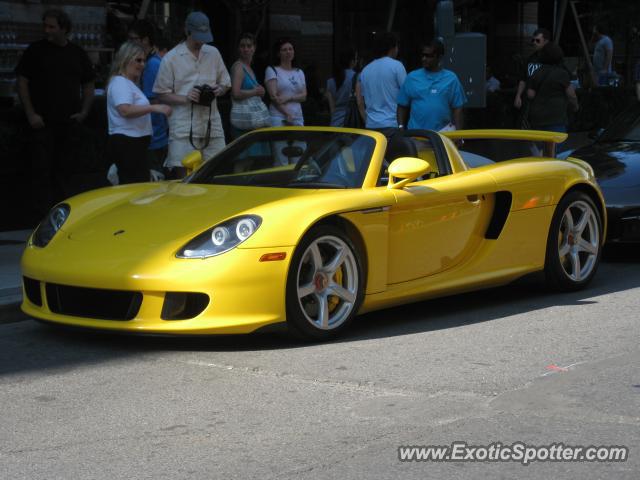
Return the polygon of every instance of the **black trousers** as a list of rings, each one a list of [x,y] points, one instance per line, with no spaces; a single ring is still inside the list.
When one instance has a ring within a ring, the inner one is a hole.
[[[150,169],[149,160],[147,152],[151,137],[150,136],[138,137],[131,137],[121,134],[109,135],[109,155],[111,162],[116,164],[118,171],[119,184],[126,184],[150,181]]]
[[[65,159],[72,149],[70,137],[73,126],[69,124],[55,124],[49,121],[46,127],[31,130],[31,136],[29,145],[31,164],[30,172],[32,201],[34,209],[40,216],[44,216],[54,204],[60,201],[68,195],[65,180],[67,169],[65,165]]]

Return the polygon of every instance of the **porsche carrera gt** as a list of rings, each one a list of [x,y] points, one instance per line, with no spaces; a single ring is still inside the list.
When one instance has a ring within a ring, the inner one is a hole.
[[[585,288],[597,270],[606,229],[606,210],[591,167],[579,159],[552,159],[555,144],[567,138],[565,134],[529,131],[475,130],[441,133],[426,131],[400,131],[389,140],[375,131],[322,127],[284,127],[258,130],[245,135],[205,163],[196,151],[182,162],[192,172],[182,181],[115,186],[84,193],[55,206],[30,237],[22,261],[25,313],[46,322],[86,328],[154,334],[232,334],[253,332],[277,324],[284,324],[296,335],[315,340],[326,340],[346,329],[356,314],[455,293],[505,284],[534,271],[543,271],[549,285],[558,291]],[[547,158],[521,157],[499,162],[467,162],[457,146],[465,139],[485,138],[535,141],[545,145]]]

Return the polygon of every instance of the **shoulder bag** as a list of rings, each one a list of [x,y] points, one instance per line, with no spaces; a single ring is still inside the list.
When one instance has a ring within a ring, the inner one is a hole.
[[[343,125],[344,127],[355,128],[365,128],[364,122],[360,114],[357,103],[357,97],[355,92],[358,75],[356,72],[353,76],[350,96],[346,108],[345,117]]]
[[[240,130],[251,130],[264,127],[267,127],[271,125],[269,112],[267,107],[259,96],[252,96],[247,98],[239,100],[232,99],[232,106],[230,116],[230,121],[233,126]],[[243,66],[243,70],[245,74],[254,84],[254,86],[258,85],[257,81],[253,78]]]

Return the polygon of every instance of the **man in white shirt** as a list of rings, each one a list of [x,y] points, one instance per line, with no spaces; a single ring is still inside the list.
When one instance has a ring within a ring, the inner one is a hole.
[[[186,40],[175,47],[163,57],[153,90],[158,96],[158,101],[173,106],[173,113],[169,120],[169,147],[165,166],[170,172],[170,178],[182,178],[186,173],[181,163],[182,157],[194,150],[201,150],[204,160],[208,160],[225,147],[224,133],[217,105],[216,98],[226,93],[231,87],[230,77],[219,51],[208,43],[213,41],[208,18],[203,12],[193,12],[188,15],[185,24]],[[205,85],[211,89],[207,92],[203,89]]]
[[[402,63],[396,60],[398,53],[398,39],[392,32],[384,32],[376,40],[376,59],[369,63],[360,73],[356,87],[357,100],[360,113],[365,120],[366,128],[377,130],[388,136],[398,128],[397,117],[397,95],[406,77],[406,70]]]

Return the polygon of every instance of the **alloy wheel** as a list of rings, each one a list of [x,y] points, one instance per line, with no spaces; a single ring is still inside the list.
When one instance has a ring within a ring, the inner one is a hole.
[[[296,276],[297,294],[299,305],[306,320],[314,327],[321,330],[332,330],[337,328],[347,320],[355,306],[358,294],[359,279],[355,255],[346,242],[336,236],[326,235],[312,241],[302,255]]]
[[[558,252],[560,259],[560,263],[565,274],[573,281],[579,282],[588,277],[596,267],[600,248],[600,234],[598,218],[591,205],[583,200],[579,200],[571,203],[563,213],[558,234]]]

